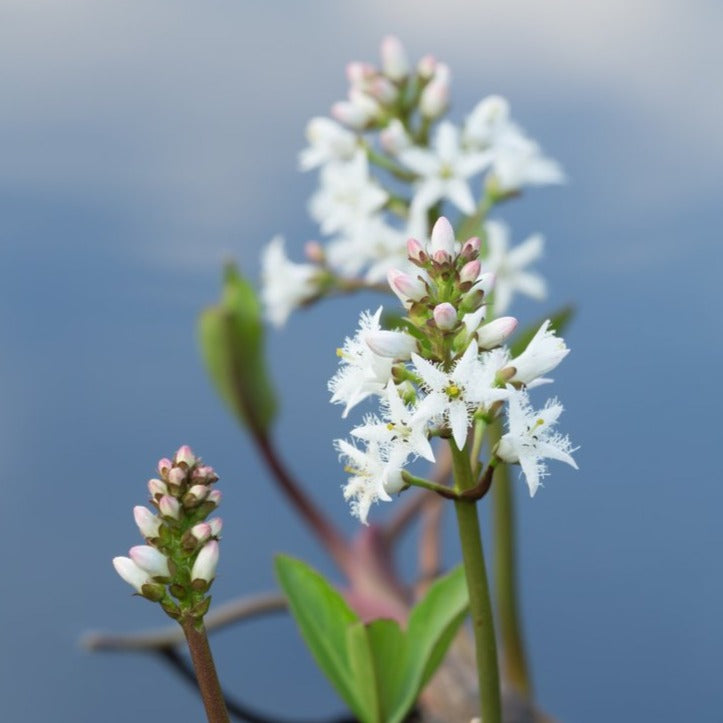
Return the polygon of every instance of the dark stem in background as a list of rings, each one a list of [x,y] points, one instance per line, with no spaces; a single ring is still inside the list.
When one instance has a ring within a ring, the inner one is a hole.
[[[504,678],[528,699],[532,698],[533,692],[531,678],[527,662],[518,602],[516,539],[516,524],[513,491],[510,482],[509,467],[505,464],[499,464],[495,474],[495,482],[492,488],[492,525],[494,558],[493,563],[495,606],[498,616]],[[494,449],[501,435],[501,425],[499,421],[489,427],[490,449]]]

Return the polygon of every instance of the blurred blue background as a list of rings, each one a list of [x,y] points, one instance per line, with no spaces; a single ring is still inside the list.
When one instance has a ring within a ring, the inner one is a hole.
[[[723,141],[722,48],[723,4],[667,0],[473,3],[357,2],[69,2],[2,0],[0,4],[0,331],[0,453],[5,470],[2,486],[2,718],[9,721],[201,720],[197,698],[168,670],[150,658],[86,654],[77,643],[86,629],[134,630],[163,624],[159,609],[135,598],[113,571],[109,560],[139,541],[130,510],[142,501],[157,459],[187,442],[221,473],[225,525],[216,601],[273,587],[272,554],[288,550],[332,574],[332,566],[277,493],[246,438],[218,402],[199,361],[193,328],[198,311],[217,297],[222,259],[232,256],[254,277],[260,248],[274,233],[284,232],[291,256],[300,260],[302,243],[318,233],[304,210],[316,178],[295,170],[305,122],[345,94],[344,64],[351,59],[377,60],[379,40],[390,31],[399,35],[415,59],[429,51],[450,64],[454,77],[452,118],[459,122],[481,96],[497,91],[510,98],[514,116],[570,174],[569,186],[533,191],[502,210],[516,241],[539,229],[549,241],[542,269],[552,290],[545,309],[573,300],[580,312],[566,336],[573,352],[556,374],[555,392],[567,404],[562,426],[579,445],[579,474],[559,464],[533,501],[519,485],[525,623],[540,704],[563,721],[722,721],[723,691],[719,684],[722,631],[720,408]],[[348,432],[324,387],[336,364],[334,349],[374,300],[354,297],[293,316],[286,329],[269,336],[269,358],[284,405],[277,432],[288,457],[322,506],[349,531],[356,529],[338,490],[343,479],[329,440]],[[313,720],[344,709],[307,656],[290,621],[274,617],[213,638],[224,683],[261,710]],[[520,303],[512,310],[524,319],[538,318],[541,307]],[[452,529],[447,529],[446,558],[458,557]]]

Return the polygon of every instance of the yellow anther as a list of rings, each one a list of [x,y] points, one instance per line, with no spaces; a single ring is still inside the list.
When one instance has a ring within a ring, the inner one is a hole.
[[[447,395],[450,399],[455,399],[461,395],[461,391],[460,387],[455,384],[450,384],[445,391]]]

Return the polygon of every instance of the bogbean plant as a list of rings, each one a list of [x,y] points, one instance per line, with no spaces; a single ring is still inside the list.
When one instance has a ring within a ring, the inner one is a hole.
[[[355,543],[348,542],[305,494],[275,448],[271,432],[276,402],[264,367],[261,309],[251,288],[232,267],[227,270],[222,304],[205,311],[199,328],[206,365],[222,397],[246,425],[281,489],[328,550],[347,580],[340,592],[298,560],[277,558],[277,574],[289,606],[315,658],[356,716],[362,721],[402,721],[440,663],[469,608],[476,652],[478,712],[484,723],[503,720],[495,627],[478,516],[478,504],[491,489],[495,502],[496,605],[505,662],[503,677],[522,696],[531,699],[531,686],[516,611],[512,497],[506,467],[518,464],[532,496],[547,473],[546,458],[576,466],[570,440],[555,430],[563,406],[553,397],[541,406],[531,398],[570,351],[557,331],[568,314],[558,313],[520,333],[515,317],[504,315],[518,292],[541,301],[546,293],[544,279],[529,267],[542,254],[543,238],[537,234],[510,249],[509,228],[489,215],[528,186],[563,182],[563,172],[511,118],[508,102],[496,95],[483,98],[458,126],[448,119],[451,71],[429,55],[413,65],[398,39],[387,36],[381,45],[381,67],[359,62],[348,65],[349,99],[334,104],[330,117],[314,117],[307,126],[308,147],[299,156],[302,171],[319,170],[319,187],[308,206],[327,241],[306,243],[306,262],[291,262],[279,236],[263,250],[261,297],[266,318],[276,326],[284,325],[294,310],[343,293],[390,292],[402,305],[385,317],[383,305],[361,313],[357,330],[338,348],[339,368],[328,384],[332,402],[362,417],[348,437],[333,441],[344,470],[343,494],[363,526]],[[204,521],[216,503],[213,472],[182,446],[172,461],[162,460],[159,479],[151,480],[151,502],[158,514],[136,507],[135,518],[147,544],[114,561],[120,576],[182,624],[196,661],[199,634],[205,642],[203,621],[218,554],[219,520]],[[412,487],[422,488],[404,513],[410,519],[437,495],[455,505],[463,568],[439,579],[416,603],[389,565],[390,526],[370,523],[376,501],[389,502]],[[209,720],[226,720],[220,688],[201,684]],[[426,476],[411,469],[423,460],[433,466]],[[452,459],[448,476],[443,459]]]

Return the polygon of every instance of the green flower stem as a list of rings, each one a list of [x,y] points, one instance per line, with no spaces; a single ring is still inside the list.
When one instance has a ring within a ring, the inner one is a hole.
[[[468,591],[475,644],[480,696],[481,723],[501,723],[502,715],[499,676],[493,616],[476,503],[468,500],[455,500],[455,507]],[[452,452],[455,487],[460,493],[473,488],[475,484],[466,447],[460,451],[451,440],[450,446]]]
[[[365,149],[370,162],[388,171],[394,176],[403,181],[412,182],[418,178],[416,174],[401,167],[389,157],[376,151],[370,145],[365,145]]]
[[[181,623],[189,648],[199,688],[209,723],[231,723],[226,707],[206,633],[202,622],[197,626],[192,617],[185,617]]]
[[[474,429],[472,446],[472,450],[470,454],[470,461],[472,468],[473,476],[478,477],[480,467],[479,462],[479,458],[483,440],[487,425],[486,421],[483,419],[475,419],[474,425]]]
[[[517,575],[517,564],[515,542],[515,521],[514,498],[507,465],[499,463],[492,495],[494,558],[493,567],[495,598],[495,605],[500,624],[500,638],[502,646],[502,664],[506,679],[527,698],[531,698],[533,690],[526,655],[518,606]],[[490,429],[490,447],[494,448],[501,434],[499,422]]]
[[[427,479],[415,476],[404,470],[402,473],[402,477],[405,483],[411,486],[419,487],[436,493],[444,497],[451,498],[456,494],[455,491],[450,488]]]

